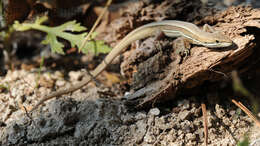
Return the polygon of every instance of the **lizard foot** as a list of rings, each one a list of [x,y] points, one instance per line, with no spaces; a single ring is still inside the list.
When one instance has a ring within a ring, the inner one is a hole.
[[[181,37],[179,38],[178,38],[175,40],[174,41],[173,46],[175,50],[175,54],[177,54],[180,58],[179,64],[186,58],[190,55],[190,50],[191,46],[190,44],[185,38]]]

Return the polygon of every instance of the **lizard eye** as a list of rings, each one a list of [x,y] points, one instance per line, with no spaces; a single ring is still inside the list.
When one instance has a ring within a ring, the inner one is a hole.
[[[218,39],[217,41],[216,39],[216,43],[219,43]]]

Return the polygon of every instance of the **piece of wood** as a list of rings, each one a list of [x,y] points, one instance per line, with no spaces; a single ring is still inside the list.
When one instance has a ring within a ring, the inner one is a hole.
[[[197,88],[207,81],[208,82],[215,82],[230,78],[230,71],[237,70],[241,73],[248,71],[253,65],[251,61],[255,61],[259,51],[255,48],[257,45],[255,40],[256,38],[256,33],[260,28],[260,22],[253,18],[259,17],[260,11],[252,10],[251,8],[247,8],[242,11],[239,7],[233,8],[233,7],[213,17],[211,20],[215,18],[216,29],[223,31],[227,35],[234,41],[234,46],[228,48],[210,49],[204,47],[194,46],[191,50],[191,54],[179,64],[177,59],[172,59],[173,58],[177,58],[176,54],[170,53],[162,53],[163,55],[159,56],[160,61],[153,61],[156,55],[158,55],[160,51],[156,53],[151,53],[150,56],[146,56],[142,53],[133,50],[122,65],[122,72],[128,75],[129,81],[133,84],[132,88],[136,91],[126,97],[128,99],[126,103],[128,105],[134,105],[138,107],[142,107],[146,105],[152,105],[157,102],[174,99],[177,95],[191,95],[191,92],[196,91],[192,89]],[[166,63],[158,67],[158,65],[164,63],[163,58],[168,56],[172,56],[167,59],[171,59],[170,63]],[[229,16],[235,14],[240,16],[239,20]],[[149,77],[149,73],[143,73],[147,70],[155,72]],[[141,61],[143,57],[150,57],[143,62]],[[131,74],[129,71],[134,69],[137,71]],[[250,28],[256,31],[249,31]],[[168,49],[169,52],[174,50]],[[161,69],[156,72],[157,68]],[[166,49],[161,52],[168,51]],[[209,20],[209,17],[204,20]],[[139,62],[134,61],[139,59]]]

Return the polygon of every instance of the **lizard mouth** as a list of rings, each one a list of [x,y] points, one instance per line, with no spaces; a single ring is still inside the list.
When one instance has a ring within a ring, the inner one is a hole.
[[[201,44],[201,45],[211,48],[217,48],[228,47],[234,44],[232,43],[234,42],[224,42],[220,43],[207,43]]]

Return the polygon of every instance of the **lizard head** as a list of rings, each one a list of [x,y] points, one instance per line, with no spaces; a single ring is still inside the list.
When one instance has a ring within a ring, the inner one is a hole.
[[[217,48],[228,47],[232,45],[233,43],[231,39],[223,34],[223,33],[216,31],[217,32],[210,33],[209,37],[207,37],[206,41],[201,45],[211,48]]]

